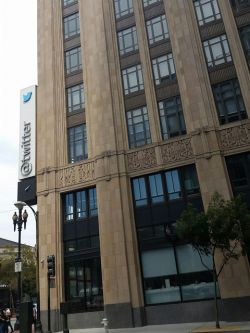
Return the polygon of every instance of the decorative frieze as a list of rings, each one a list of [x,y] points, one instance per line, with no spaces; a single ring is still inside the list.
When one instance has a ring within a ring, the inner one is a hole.
[[[222,150],[230,149],[244,146],[245,145],[249,145],[250,143],[250,124],[245,124],[243,125],[237,126],[221,130],[219,134],[219,136],[220,146]]]
[[[162,146],[161,149],[163,163],[172,163],[192,158],[194,156],[191,144],[191,140],[192,139],[189,138],[185,139],[172,142],[170,142]]]
[[[153,166],[157,165],[155,150],[154,148],[147,148],[149,149],[145,149],[127,154],[128,171],[132,171],[147,168],[153,167]]]
[[[88,162],[90,163],[86,163],[78,165],[71,166],[67,168],[60,170],[58,173],[57,179],[58,187],[64,187],[74,185],[85,182],[94,180],[95,175],[94,168],[94,162]]]

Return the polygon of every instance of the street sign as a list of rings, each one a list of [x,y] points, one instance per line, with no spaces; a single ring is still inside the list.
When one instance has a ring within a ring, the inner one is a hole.
[[[15,273],[23,271],[22,270],[22,264],[21,260],[19,261],[15,261]]]

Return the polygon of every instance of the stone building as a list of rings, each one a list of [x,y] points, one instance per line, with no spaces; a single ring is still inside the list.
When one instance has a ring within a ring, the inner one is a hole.
[[[69,313],[69,327],[74,328],[99,326],[102,318],[107,316],[111,328],[191,321],[213,320],[213,291],[211,278],[190,245],[174,242],[166,231],[177,219],[188,202],[192,203],[199,209],[206,209],[212,194],[217,191],[227,199],[239,192],[250,193],[250,79],[249,75],[250,35],[250,0],[38,0],[38,78],[37,101],[37,198],[40,223],[40,287],[42,318],[46,319],[47,303],[47,279],[46,256],[54,254],[56,258],[56,275],[51,292],[52,323],[54,331],[60,328],[60,302],[66,302]],[[239,320],[249,319],[247,312],[250,305],[250,272],[247,258],[242,258],[226,267],[218,282],[222,319]]]

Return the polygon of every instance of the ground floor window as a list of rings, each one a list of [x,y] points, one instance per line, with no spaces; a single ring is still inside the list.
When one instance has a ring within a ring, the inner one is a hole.
[[[176,245],[169,244],[166,248],[147,250],[141,252],[141,258],[144,287],[145,297],[145,302],[147,305],[152,304],[169,303],[205,299],[209,299],[214,297],[214,288],[212,272],[212,256],[202,256],[203,262],[211,269],[210,273],[202,264],[198,253],[190,244]]]
[[[81,261],[66,263],[65,268],[65,281],[66,297],[67,301],[74,301],[79,302],[79,306],[84,308],[84,310],[97,310],[103,308],[103,297],[102,282],[101,267],[100,258],[94,258]]]

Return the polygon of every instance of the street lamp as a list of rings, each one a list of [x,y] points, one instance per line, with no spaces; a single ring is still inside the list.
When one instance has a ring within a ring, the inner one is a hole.
[[[14,231],[18,230],[18,252],[17,257],[15,261],[15,272],[17,272],[18,273],[17,278],[17,290],[18,288],[16,307],[16,321],[14,326],[14,330],[19,330],[20,328],[20,304],[22,296],[21,283],[21,236],[22,226],[24,223],[24,229],[26,229],[26,224],[28,216],[28,215],[25,209],[23,215],[22,213],[23,207],[26,206],[26,203],[19,201],[14,204],[15,206],[18,210],[18,216],[15,212],[12,218],[14,227]]]

